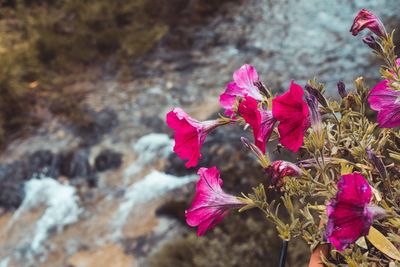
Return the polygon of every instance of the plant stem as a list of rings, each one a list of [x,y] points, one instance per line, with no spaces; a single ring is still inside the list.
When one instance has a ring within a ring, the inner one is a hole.
[[[286,240],[282,240],[282,243],[280,252],[279,265],[277,266],[282,267],[284,267],[285,266],[287,250],[288,246],[288,241]]]

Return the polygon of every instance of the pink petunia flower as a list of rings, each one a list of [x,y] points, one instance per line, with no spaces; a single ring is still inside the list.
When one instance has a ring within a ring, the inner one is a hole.
[[[365,9],[361,9],[356,16],[350,30],[353,36],[359,35],[357,34],[366,28],[367,28],[378,36],[381,37],[387,34],[384,26],[380,19],[371,12]]]
[[[294,152],[297,152],[303,143],[304,133],[308,128],[310,124],[309,113],[309,107],[303,98],[304,92],[301,86],[291,81],[290,90],[280,96],[275,97],[272,101],[272,112],[275,119],[279,121],[278,129],[280,136],[280,143],[287,148]]]
[[[174,130],[174,140],[175,138],[174,152],[183,160],[188,160],[185,165],[188,168],[196,166],[201,155],[200,150],[206,138],[207,134],[219,126],[229,123],[228,121],[224,121],[219,119],[215,120],[211,120],[200,122],[188,116],[181,108],[175,108],[167,114],[166,119],[167,125]]]
[[[400,126],[400,91],[392,89],[389,86],[390,81],[386,79],[377,84],[371,91],[368,100],[370,106],[373,110],[378,111],[377,121],[378,120],[379,127],[384,128],[392,128]]]
[[[190,208],[185,211],[186,219],[187,224],[193,227],[198,227],[197,235],[202,236],[206,231],[212,228],[222,221],[225,216],[228,215],[230,209],[239,208],[246,205],[235,197],[226,193],[221,189],[222,183],[223,183],[218,170],[215,166],[210,168],[200,168],[198,172],[200,178],[197,183],[195,196]]]
[[[224,92],[220,96],[220,104],[225,110],[225,114],[228,116],[232,116],[234,112],[233,111],[233,107],[238,96],[241,97],[250,96],[258,101],[262,101],[262,96],[258,88],[255,84],[259,79],[256,69],[252,65],[244,64],[241,68],[235,71],[233,75],[233,82],[228,83]]]
[[[328,203],[327,207],[328,223],[327,221],[326,235],[328,240],[337,250],[342,251],[350,244],[355,242],[359,237],[367,235],[374,219],[385,215],[384,209],[370,204],[372,195],[371,192],[371,188],[367,181],[361,174],[356,172],[351,174],[343,175],[338,183],[338,191],[335,197]]]
[[[285,176],[292,177],[297,177],[302,176],[303,172],[298,166],[293,163],[281,160],[277,160],[272,163],[268,169],[266,169],[266,172],[271,175],[271,184],[276,187],[278,188],[282,187],[283,183],[283,179]]]
[[[253,129],[253,133],[256,146],[265,154],[266,150],[266,145],[273,130],[276,121],[273,117],[271,111],[268,111],[259,106],[257,101],[253,98],[249,96],[246,96],[243,101],[241,101],[238,107],[238,112],[243,118],[251,127]]]

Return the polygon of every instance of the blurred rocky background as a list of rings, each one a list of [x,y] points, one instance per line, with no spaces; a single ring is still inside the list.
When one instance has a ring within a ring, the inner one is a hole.
[[[234,71],[246,62],[254,65],[265,83],[277,93],[286,89],[293,78],[301,84],[314,77],[327,84],[329,94],[337,98],[335,83],[342,79],[351,91],[353,78],[363,75],[372,86],[379,76],[379,63],[359,38],[352,37],[349,30],[353,17],[360,8],[371,9],[391,28],[398,27],[400,7],[397,0],[378,1],[316,0],[170,0],[88,0],[0,0],[0,145],[0,267],[37,266],[87,267],[182,266],[277,266],[280,242],[275,230],[259,213],[233,214],[214,230],[199,239],[184,223],[184,210],[189,206],[194,193],[195,169],[185,169],[183,162],[172,153],[173,141],[164,121],[166,112],[175,106],[183,107],[190,115],[201,120],[217,116],[219,111],[218,97]],[[205,141],[201,166],[219,166],[226,189],[234,193],[246,192],[266,177],[240,143],[241,129],[235,126],[228,126],[215,132]],[[288,266],[305,266],[310,250],[300,239],[289,243]],[[270,146],[273,157],[286,157],[277,153]],[[268,192],[273,199],[275,192]]]

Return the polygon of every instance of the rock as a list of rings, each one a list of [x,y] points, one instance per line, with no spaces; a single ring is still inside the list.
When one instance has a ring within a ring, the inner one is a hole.
[[[90,175],[87,179],[88,186],[92,188],[97,187],[98,183],[98,178],[95,174],[91,174],[93,175]]]
[[[18,208],[22,202],[25,194],[24,195],[23,184],[24,180],[19,177],[13,176],[13,169],[14,171],[13,165],[1,165],[0,168],[0,206],[6,210],[10,210]]]
[[[96,112],[90,109],[88,111],[87,118],[76,125],[75,124],[75,129],[76,133],[80,136],[82,141],[82,145],[87,146],[93,145],[97,143],[102,139],[103,135],[108,133],[117,126],[119,122],[117,113],[113,110],[109,108],[104,108],[102,111]]]
[[[112,169],[116,169],[120,167],[122,163],[122,154],[118,152],[108,149],[101,151],[99,155],[95,158],[95,167],[96,171],[100,171],[100,172]]]
[[[156,210],[156,215],[159,216],[168,216],[175,219],[183,223],[186,221],[185,214],[185,209],[186,209],[190,206],[189,199],[188,197],[186,201],[174,201],[176,200],[167,201]]]
[[[68,177],[72,179],[79,177],[89,177],[92,173],[88,158],[89,156],[87,150],[79,149],[75,151],[71,151],[61,155],[60,170],[60,174]]]
[[[37,174],[41,173],[49,177],[56,178],[58,177],[59,173],[59,165],[60,163],[59,156],[53,154],[51,151],[47,150],[40,150],[35,152],[28,157],[28,165],[30,169],[30,171],[33,174],[37,173]]]

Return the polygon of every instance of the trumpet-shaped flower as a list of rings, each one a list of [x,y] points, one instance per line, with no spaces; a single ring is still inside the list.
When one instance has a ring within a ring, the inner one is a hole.
[[[272,101],[272,112],[275,119],[279,121],[278,129],[280,136],[280,143],[287,148],[296,153],[303,143],[304,133],[308,128],[310,124],[309,111],[309,107],[303,98],[304,92],[301,86],[291,81],[290,90],[280,96],[275,97]]]
[[[223,183],[218,170],[215,166],[210,168],[200,168],[198,172],[200,178],[197,183],[195,196],[190,208],[185,211],[186,219],[187,224],[193,227],[199,227],[197,232],[199,236],[203,235],[207,230],[212,228],[222,221],[225,216],[228,215],[230,209],[239,208],[246,205],[235,197],[224,192],[221,187]]]
[[[183,160],[188,160],[185,165],[188,168],[196,166],[201,155],[200,151],[203,144],[206,138],[207,134],[219,126],[220,126],[225,124],[229,122],[218,119],[216,120],[211,120],[200,122],[188,116],[181,108],[175,108],[167,114],[166,121],[168,126],[175,131],[174,138],[175,139],[174,152]]]
[[[256,146],[265,154],[266,150],[266,144],[273,130],[276,121],[273,117],[271,111],[264,110],[262,107],[259,107],[258,102],[253,98],[247,95],[244,100],[239,104],[238,108],[238,112],[243,118],[251,127],[253,131],[254,138]]]
[[[220,104],[225,110],[225,114],[228,116],[232,116],[234,112],[233,111],[234,105],[237,97],[242,97],[249,96],[259,101],[263,99],[258,87],[254,84],[259,81],[259,78],[256,69],[252,66],[245,63],[241,68],[235,71],[233,75],[233,82],[228,83],[224,92],[220,96]]]
[[[371,12],[365,9],[361,9],[358,13],[354,20],[352,25],[350,31],[354,36],[359,35],[357,34],[366,28],[367,28],[378,36],[381,37],[385,35],[386,31],[384,26],[380,19]]]
[[[328,240],[337,250],[342,251],[350,244],[355,242],[359,237],[367,235],[372,224],[374,218],[380,217],[385,214],[385,211],[380,207],[369,204],[371,200],[371,188],[366,179],[359,173],[353,173],[351,174],[343,175],[338,183],[338,191],[335,197],[328,203],[327,210],[328,219],[326,231],[326,235]]]
[[[371,91],[368,100],[370,107],[374,110],[379,112],[377,118],[379,126],[383,128],[392,128],[400,126],[400,91],[392,89],[389,86],[390,81],[386,79],[377,84]]]

